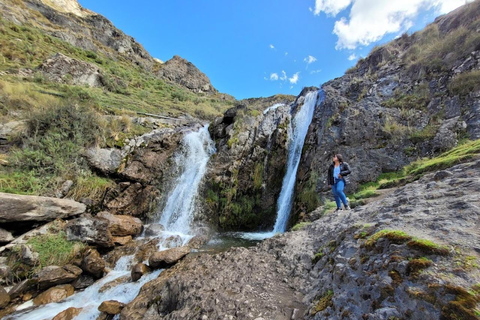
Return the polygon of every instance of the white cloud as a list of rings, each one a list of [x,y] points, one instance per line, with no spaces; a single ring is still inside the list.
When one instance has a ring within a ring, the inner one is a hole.
[[[298,82],[299,78],[299,72],[296,72],[292,77],[288,79],[291,84],[296,84]]]
[[[270,80],[275,81],[279,79],[278,74],[276,73],[272,73],[270,76]]]
[[[269,47],[271,49],[275,49],[275,46],[272,44],[270,44]]]
[[[357,59],[357,57],[355,53],[352,53],[348,58],[348,60],[352,61]]]
[[[319,73],[323,70],[320,69],[316,69],[318,70],[314,70],[310,71],[310,74],[314,74]]]
[[[316,0],[315,3],[314,13],[315,15],[319,15],[322,11],[326,13],[327,15],[331,15],[335,16],[341,11],[345,9],[350,5],[353,0]]]
[[[352,4],[348,17],[343,17],[336,21],[333,32],[338,36],[338,40],[336,44],[336,49],[354,49],[360,46],[366,46],[383,38],[386,34],[404,32],[413,25],[413,21],[418,15],[422,11],[434,8],[440,13],[446,13],[472,0],[392,0],[388,1],[384,0],[316,0],[315,5],[314,14],[318,15],[321,11],[334,16]]]
[[[308,57],[304,58],[304,61],[308,64],[310,64],[318,60],[314,57],[310,55]]]
[[[287,76],[285,71],[283,69],[282,71],[282,75],[279,79],[283,81],[287,80]]]
[[[285,56],[289,55],[288,54],[288,52],[285,52]]]

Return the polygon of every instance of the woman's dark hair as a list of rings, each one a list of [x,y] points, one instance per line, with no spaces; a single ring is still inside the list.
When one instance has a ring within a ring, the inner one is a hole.
[[[343,156],[340,154],[335,154],[336,157],[341,164],[343,161]]]

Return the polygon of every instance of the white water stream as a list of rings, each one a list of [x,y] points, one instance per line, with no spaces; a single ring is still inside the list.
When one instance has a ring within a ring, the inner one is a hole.
[[[192,237],[190,233],[191,223],[193,219],[196,198],[199,185],[205,173],[208,160],[215,151],[214,144],[209,135],[208,125],[195,132],[191,132],[185,135],[182,141],[181,153],[176,156],[175,160],[178,167],[179,175],[168,197],[166,205],[160,217],[160,222],[166,229],[160,238],[165,239],[173,235],[181,238],[179,245],[185,245]],[[81,313],[74,319],[85,320],[95,320],[100,314],[98,307],[104,300],[116,300],[123,303],[129,303],[137,296],[141,287],[146,283],[156,278],[162,270],[157,270],[144,276],[136,282],[121,282],[101,292],[100,289],[106,284],[122,277],[130,277],[133,260],[133,256],[124,256],[119,259],[114,269],[101,279],[83,291],[77,293],[58,303],[52,303],[29,310],[32,305],[31,301],[19,307],[17,313],[6,317],[6,319],[25,320],[43,320],[50,319],[70,307],[82,308]],[[167,249],[160,240],[159,250]]]
[[[283,180],[281,192],[277,202],[277,218],[273,230],[269,232],[259,232],[237,233],[236,235],[242,238],[252,240],[261,240],[272,237],[276,234],[285,232],[290,213],[292,206],[294,189],[296,180],[296,176],[301,157],[303,147],[307,132],[313,117],[318,95],[323,99],[323,91],[310,92],[306,95],[304,103],[289,125],[288,132],[288,150],[287,170]],[[277,104],[270,108],[277,107]]]

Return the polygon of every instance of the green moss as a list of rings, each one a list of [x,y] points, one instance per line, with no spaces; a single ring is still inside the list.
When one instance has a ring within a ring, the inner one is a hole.
[[[304,183],[303,187],[296,197],[296,202],[297,206],[302,207],[307,213],[312,211],[316,209],[320,204],[320,199],[317,191],[316,190],[316,186],[318,179],[318,174],[315,172],[311,172],[308,178],[308,180]]]
[[[415,238],[411,240],[406,244],[410,247],[414,249],[419,250],[427,254],[449,255],[450,251],[448,247],[437,244],[432,241],[424,239]]]
[[[379,231],[378,232],[369,237],[366,241],[364,245],[367,247],[373,247],[380,238],[385,238],[395,243],[403,243],[411,239],[412,239],[412,237],[404,232],[399,230],[390,230],[387,229]]]
[[[455,295],[455,299],[442,308],[442,316],[444,319],[463,320],[480,320],[480,310],[478,309],[478,305],[480,302],[480,294],[476,291],[474,289],[468,290],[461,287],[451,285],[447,285],[445,288],[446,293],[453,294]]]
[[[409,274],[413,276],[417,276],[420,272],[422,270],[429,267],[433,264],[433,261],[427,258],[423,257],[419,258],[410,260],[407,266],[407,274]]]
[[[413,143],[417,143],[425,141],[431,139],[435,137],[438,131],[438,125],[429,124],[424,128],[420,130],[416,131],[414,131],[410,134],[409,138]]]
[[[312,263],[315,264],[324,257],[323,248],[323,246],[312,258]]]
[[[333,299],[333,292],[332,290],[328,290],[318,301],[315,305],[310,312],[311,315],[315,315],[319,312],[323,311],[328,308],[328,307],[333,306],[332,297]]]
[[[255,167],[253,177],[253,185],[255,189],[261,189],[263,182],[263,176],[264,168],[263,163],[260,162],[255,165]]]
[[[291,231],[297,231],[303,229],[308,226],[311,225],[311,222],[301,222],[295,225],[291,228]]]

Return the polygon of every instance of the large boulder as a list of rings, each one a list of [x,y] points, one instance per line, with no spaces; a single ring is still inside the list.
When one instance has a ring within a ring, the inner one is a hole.
[[[98,67],[93,64],[71,58],[60,53],[58,53],[40,65],[38,69],[51,81],[76,85],[85,85],[91,87],[98,87],[102,86],[102,76]]]
[[[121,237],[128,236],[136,236],[142,233],[143,227],[142,221],[139,219],[131,216],[123,215],[114,215],[108,212],[104,211],[97,214],[97,216],[106,219],[108,222],[108,229],[113,236]]]
[[[0,223],[31,222],[46,222],[58,219],[62,219],[74,217],[84,213],[86,209],[85,205],[72,200],[46,197],[30,196],[4,193],[0,193]]]
[[[111,174],[116,173],[122,162],[125,155],[120,150],[112,148],[113,149],[97,148],[91,148],[86,150],[85,155],[88,162],[90,166],[100,171],[105,174]]]
[[[48,266],[44,268],[37,273],[34,278],[38,282],[38,286],[40,290],[52,287],[57,285],[70,283],[74,281],[79,277],[82,272],[81,268],[71,265],[67,265],[63,267],[57,266]]]
[[[82,241],[91,244],[106,248],[113,247],[114,243],[110,232],[108,229],[109,223],[106,219],[98,217],[94,217],[88,214],[73,220],[67,223],[66,228],[67,239],[71,241]]]
[[[93,275],[93,276],[97,278],[97,279],[102,277],[104,272],[105,266],[105,262],[100,255],[97,250],[93,249],[88,249],[81,263],[81,268],[86,272]]]
[[[74,294],[74,287],[69,284],[61,285],[53,287],[42,293],[33,299],[33,303],[36,305],[41,305],[51,303],[58,302]]]
[[[166,268],[171,266],[176,263],[190,252],[190,249],[187,247],[180,247],[178,248],[174,248],[158,252],[156,252],[150,256],[149,261],[149,266],[155,269],[162,268]]]

